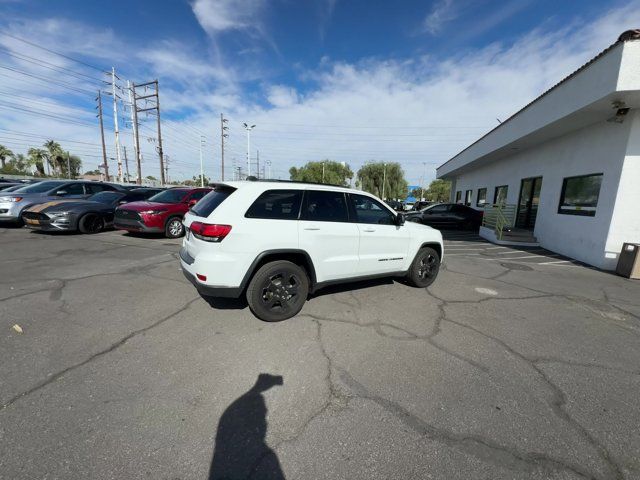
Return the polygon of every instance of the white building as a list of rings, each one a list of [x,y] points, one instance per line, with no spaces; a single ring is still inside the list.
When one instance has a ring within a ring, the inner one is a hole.
[[[511,219],[516,229],[529,230],[542,247],[603,269],[614,270],[623,242],[640,243],[640,30],[623,32],[618,41],[437,169],[437,177],[452,181],[452,200],[479,208],[501,202],[513,207],[503,207],[504,212],[514,211]],[[496,234],[493,228],[481,228],[483,237],[493,239]]]

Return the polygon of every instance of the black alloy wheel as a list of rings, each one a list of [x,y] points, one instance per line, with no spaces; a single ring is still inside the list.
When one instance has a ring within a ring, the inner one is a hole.
[[[302,308],[306,300],[309,290],[309,282],[306,272],[300,266],[288,261],[281,260],[269,263],[261,267],[252,278],[247,291],[247,300],[252,311],[260,319],[271,322],[284,320],[295,316]]]
[[[87,214],[80,219],[79,223],[79,227],[80,232],[87,234],[95,234],[100,232],[104,230],[104,219],[100,215],[92,214]]]
[[[411,284],[417,287],[423,288],[432,284],[438,275],[440,263],[440,258],[436,250],[430,247],[425,247],[419,250],[409,270],[408,277]]]

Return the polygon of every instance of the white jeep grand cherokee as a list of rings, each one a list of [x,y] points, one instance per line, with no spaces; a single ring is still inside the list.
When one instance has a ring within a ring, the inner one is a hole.
[[[352,189],[320,184],[274,181],[221,182],[191,209],[184,219],[186,232],[180,252],[182,271],[204,297],[240,297],[244,292],[252,312],[264,321],[280,321],[294,316],[300,311],[308,295],[329,284],[386,276],[404,277],[415,287],[427,287],[436,279],[443,253],[442,236],[438,230],[420,224],[408,222],[373,195]]]

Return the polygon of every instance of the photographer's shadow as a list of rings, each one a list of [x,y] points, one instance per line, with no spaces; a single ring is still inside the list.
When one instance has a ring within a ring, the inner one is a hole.
[[[233,402],[224,412],[219,421],[215,442],[215,447],[209,473],[209,480],[253,479],[284,480],[285,478],[276,454],[265,442],[267,427],[266,415],[268,410],[262,393],[274,386],[283,384],[282,376],[278,376],[262,373],[258,377],[255,384],[245,393]]]

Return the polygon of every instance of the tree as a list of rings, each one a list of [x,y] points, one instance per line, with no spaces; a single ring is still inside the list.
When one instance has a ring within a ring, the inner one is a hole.
[[[10,160],[6,161],[4,165],[0,169],[0,173],[8,174],[13,175],[26,175],[30,174],[28,167],[29,166],[28,162],[26,158],[23,154],[14,154]]]
[[[61,166],[63,158],[63,152],[62,148],[59,143],[52,140],[47,140],[43,145],[47,152],[46,158],[48,163],[53,170],[54,176],[58,176],[62,170]]]
[[[157,180],[156,177],[152,176],[153,175],[149,175],[145,177],[147,179],[152,181],[156,181]]]
[[[198,175],[193,177],[191,180],[185,180],[185,181],[181,183],[186,186],[193,186],[200,187],[201,185],[201,179],[200,175]],[[210,182],[210,179],[204,175],[203,177],[204,183],[203,181],[204,186],[208,186]]]
[[[0,158],[1,166],[3,170],[6,165],[6,159],[9,157],[13,157],[13,154],[14,155],[12,151],[6,147],[2,145],[0,145]]]
[[[347,164],[329,160],[310,162],[299,168],[291,167],[289,171],[291,180],[298,181],[320,183],[339,185],[344,186],[348,185],[347,180],[353,178],[353,172]]]
[[[38,175],[43,177],[45,174],[44,164],[47,160],[47,156],[48,154],[46,150],[35,148],[30,148],[27,153],[29,157],[27,161],[28,161],[29,165],[34,166]]]
[[[376,162],[366,164],[357,172],[358,183],[363,190],[373,194],[381,198],[403,199],[407,196],[408,190],[408,185],[404,177],[404,171],[398,162],[388,163]],[[384,180],[384,194],[383,191],[383,178]]]
[[[96,170],[90,170],[85,172],[84,175],[95,175],[97,176],[101,174],[101,171],[98,169],[94,169]]]
[[[447,202],[450,198],[451,182],[444,180],[440,179],[436,179],[431,182],[429,186],[424,195],[427,200],[439,202]]]

